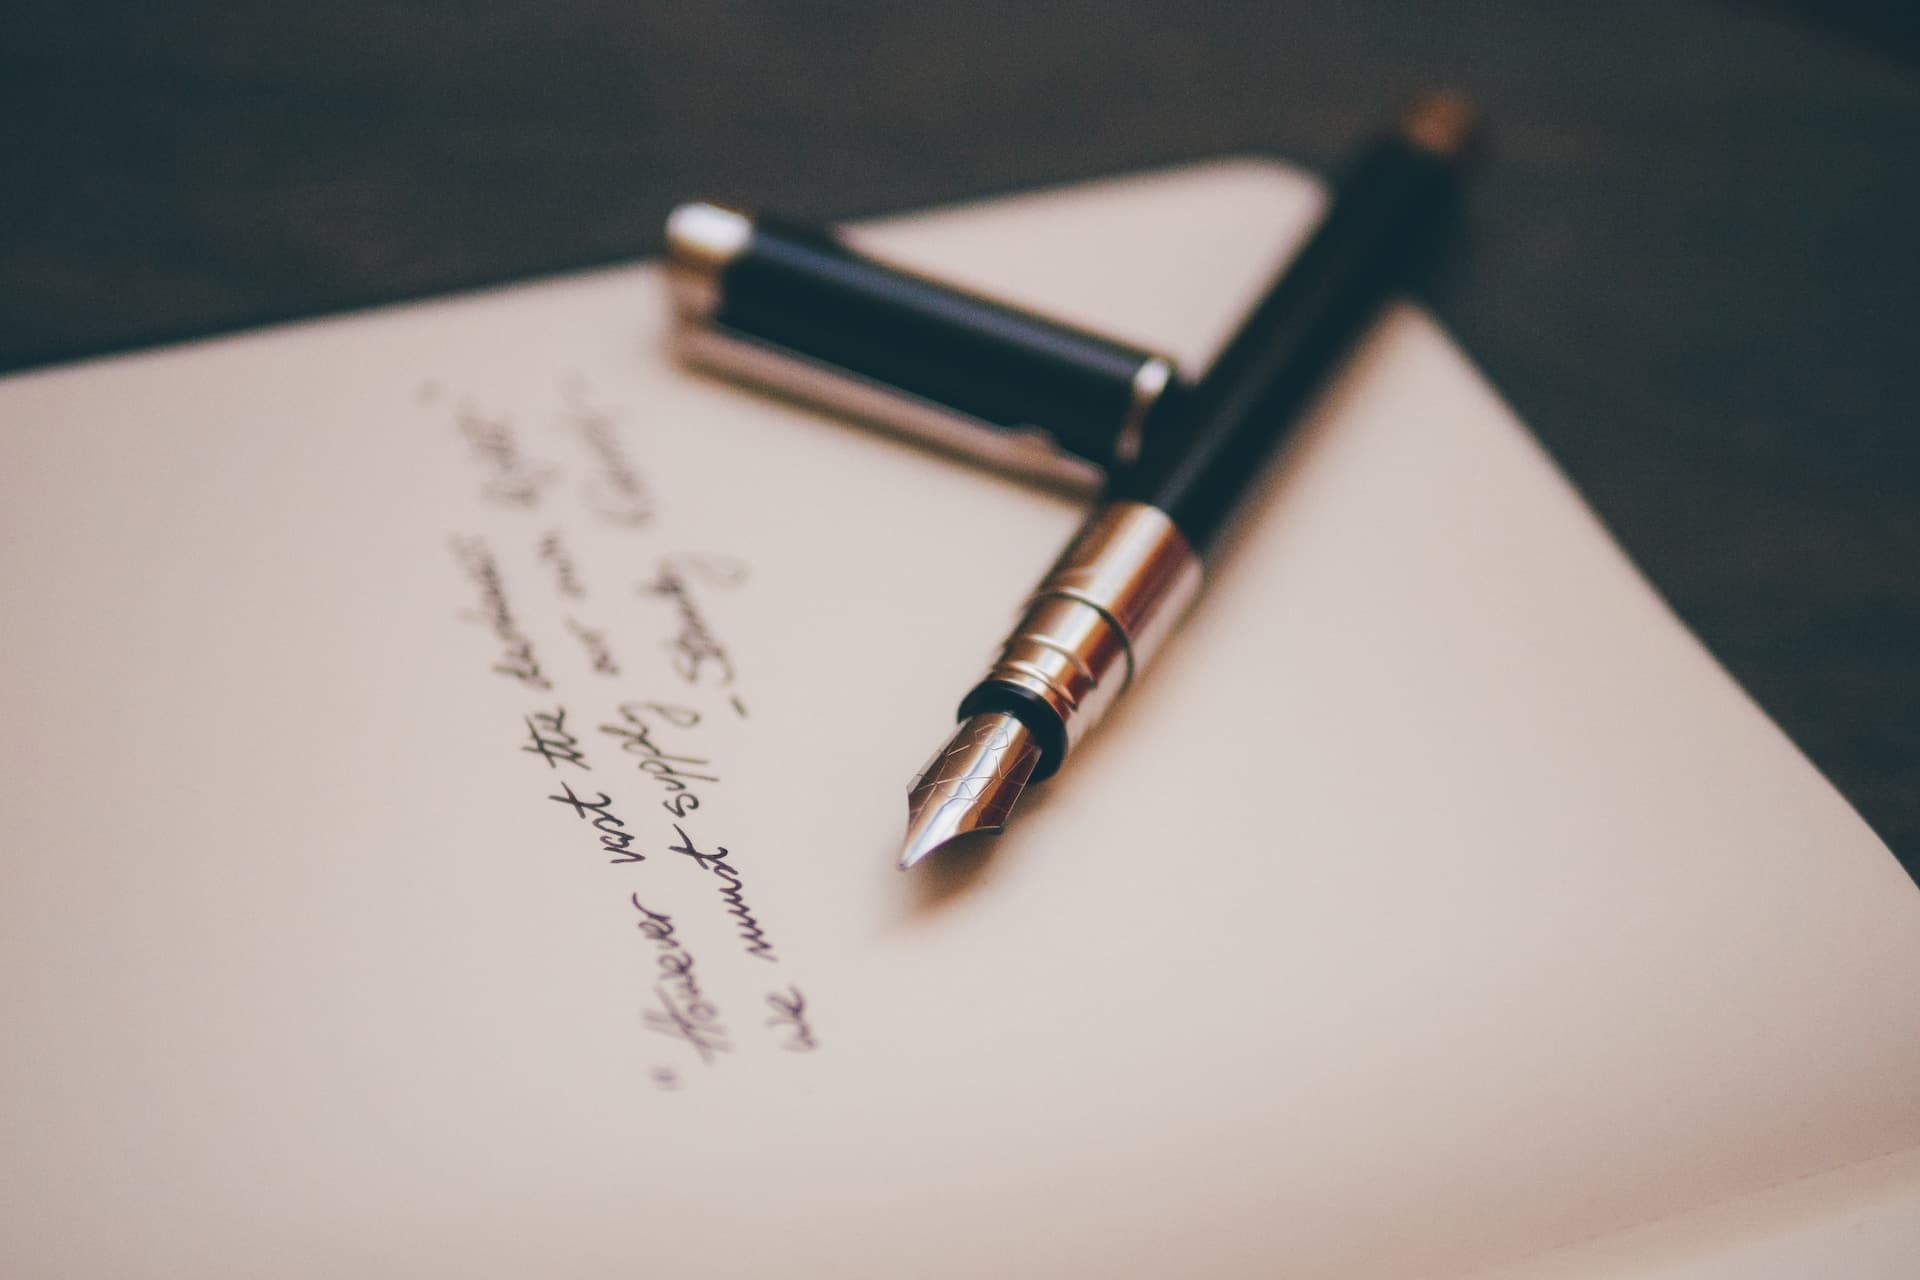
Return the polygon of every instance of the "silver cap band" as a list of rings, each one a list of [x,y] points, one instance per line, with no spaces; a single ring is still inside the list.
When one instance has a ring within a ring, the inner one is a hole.
[[[1166,513],[1142,503],[1109,504],[1095,513],[1027,602],[1021,621],[1010,635],[986,679],[1018,687],[1040,698],[1061,719],[1070,751],[1153,656],[1197,596],[1203,581],[1202,564]]]

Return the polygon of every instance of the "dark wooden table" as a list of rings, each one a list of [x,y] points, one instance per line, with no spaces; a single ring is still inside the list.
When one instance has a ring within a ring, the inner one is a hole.
[[[10,368],[655,252],[669,204],[702,193],[819,218],[851,217],[1220,153],[1265,150],[1324,166],[1405,88],[1441,81],[1471,87],[1498,126],[1457,257],[1431,290],[1433,303],[1688,623],[1916,871],[1920,870],[1920,88],[1915,21],[1893,0],[1820,6],[1669,0],[1554,6],[1511,0],[1445,6],[1365,0],[927,5],[719,0],[695,6],[334,0],[330,5],[13,1],[1,9],[0,367]]]

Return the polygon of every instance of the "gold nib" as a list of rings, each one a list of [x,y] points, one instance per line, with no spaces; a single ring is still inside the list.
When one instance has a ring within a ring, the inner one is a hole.
[[[1020,719],[1004,713],[985,713],[968,718],[914,780],[908,795],[908,827],[899,866],[904,870],[956,837],[975,831],[1000,831],[1040,759],[1041,749]]]

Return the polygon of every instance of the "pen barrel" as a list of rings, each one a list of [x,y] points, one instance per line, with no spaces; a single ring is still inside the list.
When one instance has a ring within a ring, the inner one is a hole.
[[[930,413],[965,423],[963,430],[1012,438],[1037,437],[1036,446],[1090,464],[1087,477],[1136,458],[1146,413],[1173,377],[1173,365],[1163,357],[883,263],[856,250],[831,234],[698,204],[677,210],[669,222],[669,267],[678,276],[681,315],[806,362],[822,377],[857,381],[889,398],[850,401],[842,389],[796,385],[793,378],[756,378],[948,447],[998,461],[991,448],[920,424]],[[719,230],[724,215],[738,219],[737,227]],[[755,377],[736,363],[727,371]]]
[[[1043,752],[1033,777],[1048,777],[1153,657],[1200,591],[1203,567],[1182,534],[1162,511],[1139,503],[1120,503],[1099,507],[1034,591],[986,678],[970,693],[958,711],[962,719],[991,710],[1012,713],[1030,729]]]
[[[1204,556],[1240,499],[1299,419],[1299,414],[1437,237],[1456,196],[1458,153],[1433,150],[1406,134],[1393,134],[1370,146],[1340,184],[1325,219],[1198,382],[1161,399],[1147,419],[1142,458],[1113,475],[1107,493],[1109,500],[1142,502],[1166,511],[1197,553]]]

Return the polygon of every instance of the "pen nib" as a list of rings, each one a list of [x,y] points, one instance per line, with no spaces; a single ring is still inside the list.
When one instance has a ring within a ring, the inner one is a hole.
[[[907,834],[899,866],[905,870],[954,838],[974,831],[1000,831],[1040,759],[1041,750],[1024,724],[1016,717],[1001,712],[970,716],[917,776],[909,791]]]

